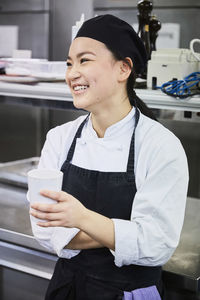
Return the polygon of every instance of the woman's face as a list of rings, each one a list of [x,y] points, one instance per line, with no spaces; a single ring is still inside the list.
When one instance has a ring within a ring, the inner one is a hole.
[[[119,70],[119,62],[116,61],[111,53],[104,44],[91,38],[79,37],[72,42],[67,60],[66,81],[72,93],[75,107],[85,109],[89,111],[93,111],[100,108],[106,108],[112,103],[111,99],[114,99],[119,87],[117,77]]]

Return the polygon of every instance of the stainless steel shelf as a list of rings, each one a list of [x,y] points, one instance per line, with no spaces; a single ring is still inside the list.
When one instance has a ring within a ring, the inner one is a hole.
[[[72,102],[72,97],[70,93],[69,89],[67,85],[63,83],[41,83],[34,85],[22,84],[12,83],[8,83],[0,82],[0,96],[4,96],[15,97],[24,98],[52,100],[63,101],[67,101]]]
[[[29,85],[12,83],[8,83],[0,82],[0,96],[7,96],[12,97],[15,99],[21,98],[30,99],[49,100],[49,106],[51,106],[51,101],[57,101],[68,102],[72,104],[73,100],[68,86],[64,83],[41,83],[34,85]],[[180,100],[166,95],[160,91],[156,90],[144,89],[136,89],[137,94],[149,107],[159,109],[179,110],[184,111],[191,111],[200,112],[200,95],[198,96],[189,97],[186,99]],[[59,102],[57,104],[59,107]]]
[[[147,90],[141,89],[136,89],[137,94],[148,106],[152,108],[163,109],[175,110],[188,111],[194,111],[199,112],[200,110],[200,95],[198,96],[189,97],[185,99],[180,100],[173,97],[171,97],[158,90],[153,90],[145,89]]]

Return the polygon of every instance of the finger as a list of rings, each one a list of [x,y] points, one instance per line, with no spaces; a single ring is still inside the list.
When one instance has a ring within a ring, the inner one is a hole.
[[[59,219],[59,214],[55,213],[47,213],[36,211],[30,211],[30,214],[35,217],[43,220],[59,220],[60,218]]]
[[[56,203],[57,204],[49,204],[36,202],[32,204],[31,205],[30,207],[36,210],[44,212],[54,212],[52,213],[60,212],[61,210],[60,206]]]
[[[58,192],[49,190],[42,190],[41,189],[40,194],[46,197],[50,198],[59,202],[66,201],[68,200],[70,195],[68,193],[61,191]]]
[[[62,226],[60,222],[58,221],[51,221],[47,222],[37,222],[37,225],[41,227],[58,227]]]

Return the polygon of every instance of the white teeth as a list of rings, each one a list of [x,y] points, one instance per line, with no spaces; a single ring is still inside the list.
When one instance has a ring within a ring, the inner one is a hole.
[[[76,91],[87,89],[88,86],[87,85],[83,85],[81,86],[75,86],[74,89]]]

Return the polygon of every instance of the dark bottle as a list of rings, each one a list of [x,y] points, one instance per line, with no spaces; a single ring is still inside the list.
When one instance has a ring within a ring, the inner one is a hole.
[[[153,10],[153,5],[151,1],[149,0],[140,0],[137,6],[139,13],[137,14],[138,18],[139,25],[138,30],[138,34],[141,38],[144,43],[146,50],[147,54],[147,58],[150,59],[151,53],[150,37],[149,26],[151,14],[152,8]]]
[[[161,28],[161,23],[157,18],[156,16],[151,16],[149,24],[150,40],[150,45],[151,51],[149,52],[155,51],[156,49],[156,40],[158,36],[158,32]]]

